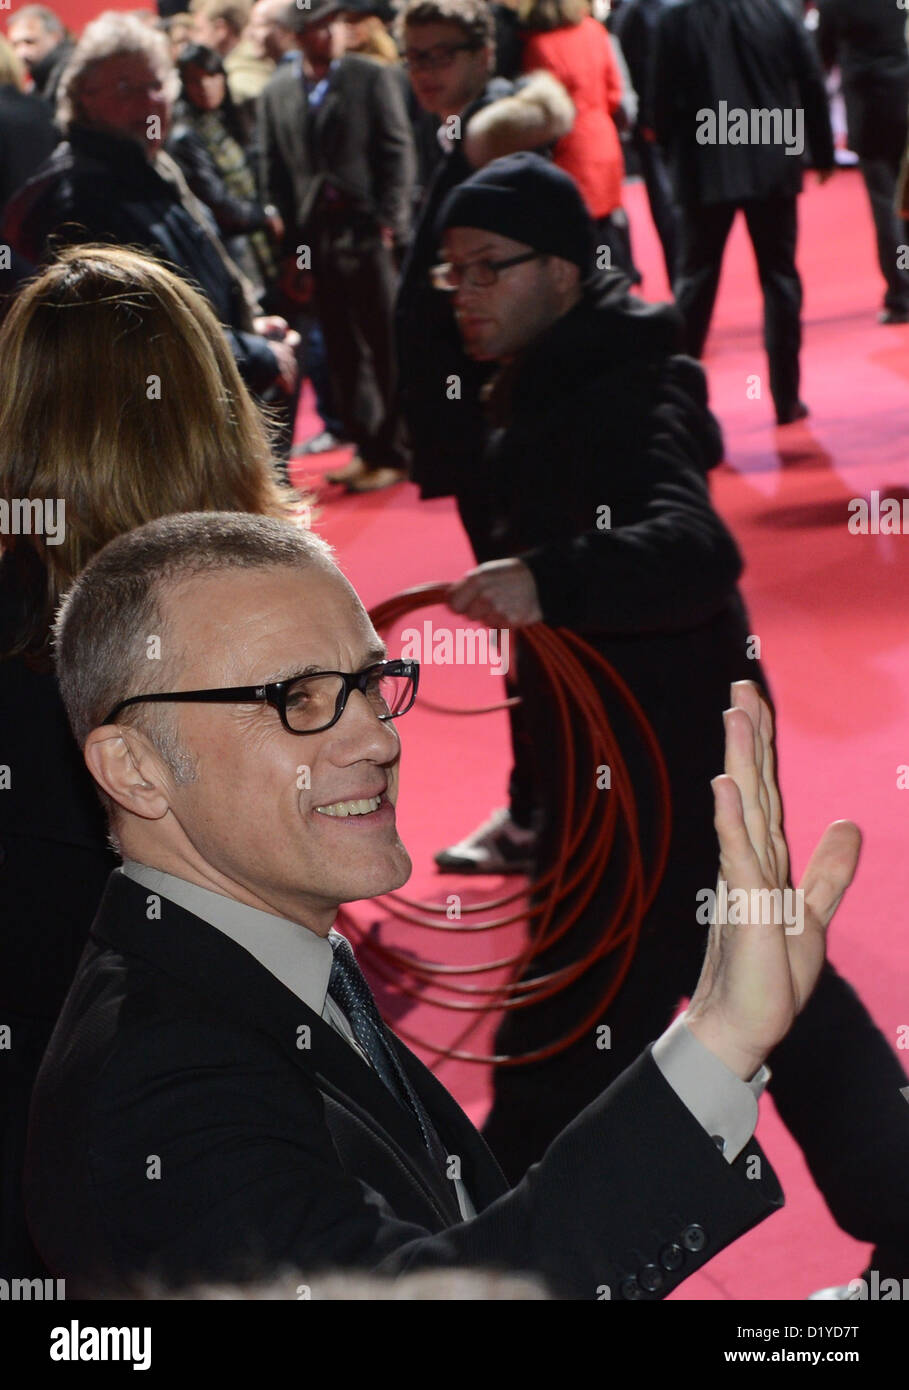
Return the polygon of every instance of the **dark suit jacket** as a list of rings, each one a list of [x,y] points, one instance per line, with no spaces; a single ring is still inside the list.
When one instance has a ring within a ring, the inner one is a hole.
[[[163,898],[160,920],[147,920],[147,891],[121,874],[113,874],[41,1070],[32,1107],[25,1200],[35,1241],[48,1263],[76,1294],[150,1271],[176,1283],[198,1277],[230,1278],[287,1265],[304,1272],[351,1267],[389,1274],[441,1266],[494,1267],[535,1272],[563,1296],[595,1299],[604,1284],[618,1297],[646,1297],[635,1278],[645,1265],[656,1266],[660,1296],[781,1203],[780,1187],[764,1158],[762,1178],[746,1179],[746,1152],[729,1166],[646,1054],[556,1139],[543,1160],[510,1193],[490,1152],[455,1102],[426,1068],[399,1042],[396,1050],[451,1156],[456,1154],[479,1215],[460,1222],[453,1184],[432,1166],[414,1119],[345,1041],[236,943]]]
[[[864,158],[899,159],[906,141],[907,111],[909,104],[909,55],[905,38],[906,12],[890,0],[819,0],[817,40],[822,59],[829,68],[837,63],[841,71],[848,126],[850,148]]]
[[[409,234],[412,193],[416,172],[413,138],[398,76],[377,61],[350,54],[340,59],[330,75],[328,90],[315,111],[309,111],[303,81],[291,65],[281,66],[267,85],[260,99],[257,145],[261,159],[260,178],[264,199],[278,206],[291,238],[306,234],[321,192],[328,184],[347,198],[353,212],[393,229],[401,245]]]
[[[698,112],[707,108],[716,112],[724,100],[730,109],[803,109],[807,145],[817,168],[830,168],[834,161],[833,138],[823,77],[814,46],[802,24],[777,0],[683,0],[664,9],[658,24],[650,85],[651,109],[645,120],[668,153],[677,197],[681,203],[702,204],[797,194],[801,188],[801,158],[787,154],[783,145],[702,145],[697,142]]]
[[[433,289],[429,279],[430,268],[440,259],[436,220],[448,193],[474,172],[458,143],[451,155],[439,155],[429,179],[402,269],[395,308],[395,332],[401,408],[408,428],[412,453],[411,477],[420,487],[422,497],[431,498],[457,492],[462,477],[482,447],[483,417],[478,394],[490,374],[489,366],[469,360],[463,349],[450,297]],[[461,117],[464,130],[474,114],[494,101],[514,92],[513,84],[494,77],[479,98],[465,109]],[[445,388],[452,374],[460,379],[460,397],[450,400]]]

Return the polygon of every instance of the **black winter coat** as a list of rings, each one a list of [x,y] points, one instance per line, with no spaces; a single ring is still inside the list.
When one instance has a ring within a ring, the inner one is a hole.
[[[661,746],[672,792],[674,828],[667,873],[650,922],[683,922],[694,931],[695,893],[716,880],[716,847],[710,779],[723,770],[723,720],[732,680],[763,680],[737,584],[743,565],[736,543],[712,506],[705,475],[722,457],[721,430],[708,408],[705,375],[698,362],[676,353],[680,318],[672,305],[648,305],[628,293],[619,272],[594,276],[581,301],[526,351],[495,383],[489,407],[494,414],[483,463],[458,498],[479,561],[518,555],[534,574],[545,623],[579,634],[612,665],[637,698]],[[553,704],[522,646],[517,675],[535,750],[542,805],[557,805]],[[601,683],[601,696],[639,800],[642,842],[649,854],[656,817],[650,757],[615,690]]]
[[[157,172],[134,140],[75,126],[39,172],[14,196],[6,210],[0,237],[35,268],[51,256],[55,248],[94,240],[139,248],[168,263],[203,290],[225,330],[241,375],[253,390],[262,391],[273,383],[277,375],[277,361],[265,339],[245,330],[245,307],[238,281],[229,273],[212,240],[181,203],[175,187]]]
[[[804,112],[804,136],[815,167],[826,169],[834,164],[834,146],[825,86],[817,54],[804,26],[776,0],[683,0],[664,9],[657,30],[650,86],[651,109],[644,118],[668,153],[677,200],[694,205],[798,194],[802,187],[801,158],[788,153],[782,143],[698,144],[701,110],[719,111],[719,102],[726,102],[728,110]]]
[[[403,266],[395,308],[395,331],[400,399],[412,451],[411,474],[425,499],[457,493],[464,470],[471,465],[482,439],[483,419],[478,404],[479,391],[489,374],[487,367],[470,361],[463,350],[448,296],[433,289],[429,279],[430,268],[440,260],[436,221],[442,205],[449,192],[475,172],[464,156],[461,142],[455,142],[451,153],[440,157],[430,177]],[[462,131],[477,111],[514,90],[510,82],[497,78],[491,80],[482,95],[461,114]],[[448,386],[452,375],[458,378],[457,393]]]
[[[11,197],[38,169],[54,150],[59,138],[52,116],[45,102],[35,93],[25,93],[10,85],[1,85],[0,90],[0,212]]]

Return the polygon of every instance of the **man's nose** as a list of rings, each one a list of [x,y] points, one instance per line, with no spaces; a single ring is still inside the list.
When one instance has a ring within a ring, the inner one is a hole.
[[[469,281],[466,277],[462,277],[454,293],[455,304],[458,309],[474,304],[481,293],[482,289]]]
[[[341,757],[353,760],[368,758],[381,763],[393,761],[400,751],[400,739],[392,719],[380,719],[365,693],[354,689],[349,696],[343,714],[335,726]]]

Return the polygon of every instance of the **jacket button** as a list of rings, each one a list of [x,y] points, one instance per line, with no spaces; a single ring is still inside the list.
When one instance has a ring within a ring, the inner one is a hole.
[[[685,1259],[685,1252],[679,1244],[673,1242],[664,1246],[659,1253],[659,1259],[663,1269],[669,1272],[675,1272],[683,1266]]]
[[[694,1253],[702,1251],[707,1243],[707,1236],[703,1227],[695,1223],[686,1227],[681,1234],[681,1242],[685,1249]]]
[[[621,1294],[623,1299],[628,1300],[640,1300],[643,1296],[643,1292],[638,1281],[633,1275],[623,1280],[621,1287]]]
[[[662,1270],[655,1264],[651,1263],[644,1266],[638,1275],[638,1281],[644,1290],[650,1293],[657,1292],[664,1284],[664,1276]]]

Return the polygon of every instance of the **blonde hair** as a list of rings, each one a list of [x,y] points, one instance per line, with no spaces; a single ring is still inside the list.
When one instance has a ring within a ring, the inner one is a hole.
[[[355,48],[348,43],[346,51],[356,53],[361,56],[371,57],[386,64],[399,64],[400,55],[397,45],[380,18],[376,15],[356,16],[348,22],[355,26],[362,41]]]
[[[0,86],[12,86],[21,91],[25,91],[25,71],[22,63],[13,47],[4,36],[0,34]]]
[[[94,68],[110,59],[124,54],[139,55],[146,59],[151,69],[162,81],[167,98],[172,104],[178,97],[180,84],[171,56],[170,48],[165,34],[131,14],[107,10],[87,25],[61,75],[57,98],[56,120],[63,131],[80,119],[80,93],[86,77]]]
[[[64,503],[63,537],[56,545],[40,534],[4,536],[3,572],[15,615],[0,643],[0,655],[46,652],[47,633],[59,598],[96,552],[114,537],[161,516],[192,511],[237,511],[298,520],[309,511],[297,493],[279,485],[273,464],[269,427],[243,384],[223,332],[207,302],[175,273],[148,257],[116,246],[71,247],[19,294],[0,329],[4,389],[0,401],[0,499],[11,511],[14,498]]]

